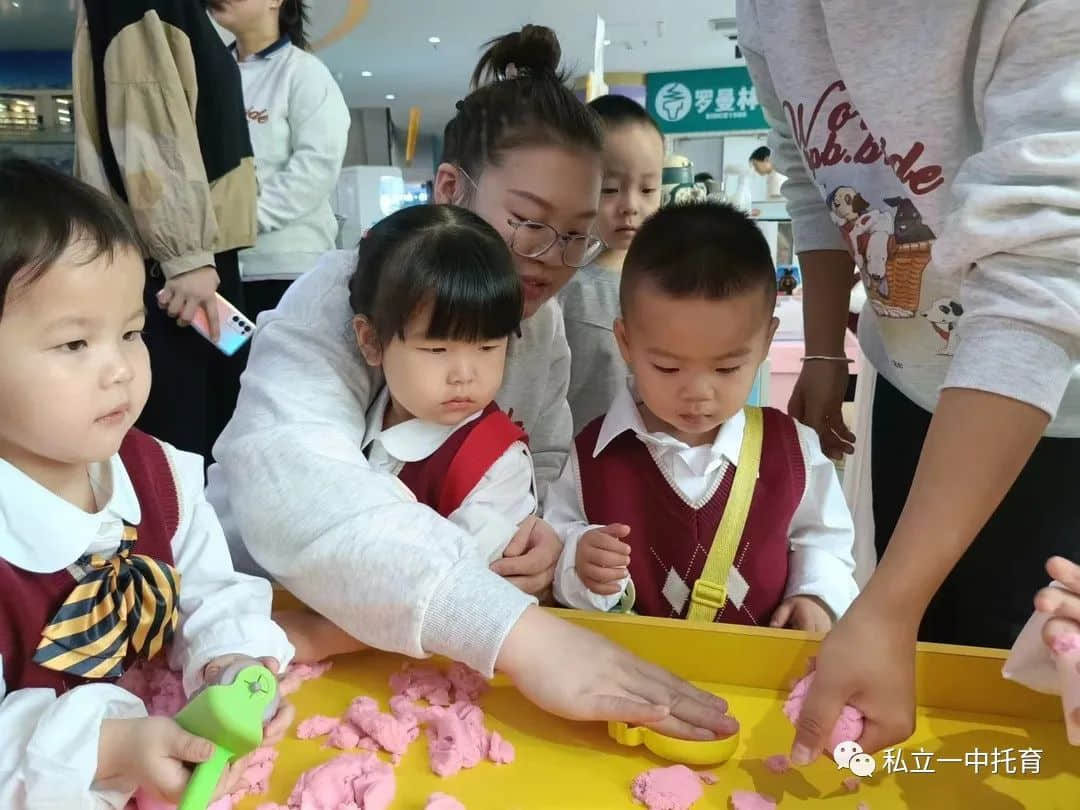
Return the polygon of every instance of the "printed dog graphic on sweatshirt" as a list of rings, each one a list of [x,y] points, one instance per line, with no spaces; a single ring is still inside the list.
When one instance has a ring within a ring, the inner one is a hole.
[[[937,334],[944,342],[943,348],[938,352],[939,356],[953,356],[953,347],[954,333],[960,318],[964,311],[962,305],[952,299],[942,298],[935,301],[922,315],[926,319]]]
[[[842,184],[834,189],[825,197],[830,216],[844,234],[875,312],[882,317],[897,318],[913,318],[919,309],[922,274],[930,258],[930,246],[935,237],[933,231],[923,223],[920,213],[909,197],[887,197],[882,201],[888,210],[874,208],[856,188]]]

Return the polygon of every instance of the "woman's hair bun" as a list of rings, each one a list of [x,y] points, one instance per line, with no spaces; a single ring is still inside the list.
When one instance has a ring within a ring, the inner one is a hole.
[[[471,83],[474,90],[489,81],[497,81],[509,78],[546,78],[561,82],[565,79],[558,71],[561,58],[561,47],[555,32],[546,26],[528,24],[520,30],[493,39],[485,43],[487,49],[474,70]]]

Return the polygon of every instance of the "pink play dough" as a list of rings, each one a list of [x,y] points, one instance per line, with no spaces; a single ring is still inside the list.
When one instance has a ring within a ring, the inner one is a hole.
[[[776,810],[777,804],[775,800],[770,797],[759,793],[748,791],[736,791],[731,794],[730,799],[732,810]]]
[[[1069,653],[1080,651],[1080,633],[1065,633],[1054,638],[1051,647],[1052,651],[1059,655],[1065,655]]]
[[[287,669],[285,675],[279,680],[279,694],[284,697],[294,693],[299,690],[303,683],[323,676],[332,666],[332,662],[325,661],[314,664],[293,664]]]
[[[344,720],[375,741],[381,748],[394,755],[403,755],[408,747],[420,735],[416,719],[403,719],[390,714],[381,713],[375,700],[369,697],[359,697],[352,702],[345,715]]]
[[[396,785],[393,768],[370,753],[357,754],[345,754],[304,773],[297,782],[286,805],[268,804],[260,805],[258,810],[386,810],[392,802],[396,789]]]
[[[711,786],[717,784],[718,779],[714,773],[706,771],[707,772],[698,772],[697,775],[703,784]]]
[[[297,726],[296,733],[297,738],[303,740],[308,740],[328,735],[339,726],[341,721],[337,718],[319,715],[315,715],[304,720]]]
[[[764,761],[765,767],[771,772],[775,774],[782,774],[791,769],[791,760],[785,755],[779,754],[767,757]]]
[[[510,742],[501,737],[498,732],[492,731],[488,738],[488,746],[487,755],[489,760],[497,764],[508,764],[514,761],[516,754],[514,747]]]
[[[485,727],[484,712],[474,702],[487,687],[486,681],[476,672],[460,664],[453,664],[445,674],[427,667],[406,667],[390,677],[390,684],[395,693],[389,702],[390,714],[382,713],[375,699],[365,696],[355,698],[341,719],[316,715],[304,721],[297,728],[297,737],[307,739],[329,735],[327,745],[345,750],[360,748],[388,751],[396,764],[419,735],[421,724],[426,728],[431,770],[438,775],[445,777],[476,766],[486,759],[498,764],[514,762],[515,750],[511,743]]]
[[[631,791],[634,799],[643,804],[650,810],[688,810],[704,794],[701,777],[684,765],[675,765],[670,767],[653,769],[638,775],[632,782]]]
[[[833,730],[828,746],[829,754],[841,742],[858,740],[863,730],[863,715],[859,710],[851,706],[845,706]],[[815,673],[811,672],[795,684],[783,707],[784,713],[793,724],[797,723],[803,704],[813,680]]]
[[[860,785],[860,780],[856,777],[849,777],[844,779],[842,784],[849,793],[854,793],[858,792]]]
[[[435,792],[427,800],[424,810],[465,810],[465,806],[459,801],[453,797],[446,794]]]

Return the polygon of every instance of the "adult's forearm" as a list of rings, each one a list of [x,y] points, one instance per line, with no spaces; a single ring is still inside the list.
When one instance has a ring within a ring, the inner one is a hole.
[[[804,341],[807,355],[842,356],[844,351],[844,338],[847,324],[854,265],[850,255],[843,251],[829,250],[800,252],[799,257],[803,284]]]
[[[931,598],[1010,489],[1029,458],[1048,423],[1047,413],[1019,401],[974,389],[944,389],[926,438],[909,496],[885,554],[865,590],[863,596],[887,614],[918,624]]]

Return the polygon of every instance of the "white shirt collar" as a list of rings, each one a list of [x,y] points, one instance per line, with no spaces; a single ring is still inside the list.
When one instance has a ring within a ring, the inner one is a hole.
[[[453,425],[443,425],[414,418],[384,430],[382,426],[386,409],[389,404],[389,389],[384,386],[366,416],[365,438],[362,447],[365,452],[377,439],[390,456],[405,463],[423,460],[431,455],[460,427],[480,417],[482,409]]]
[[[638,397],[629,378],[625,385],[618,388],[600,429],[594,451],[594,457],[598,456],[610,442],[626,431],[631,431],[645,443],[678,451],[695,449],[680,440],[666,433],[648,431],[641,416]],[[745,427],[745,412],[741,409],[721,426],[711,446],[710,454],[714,459],[725,458],[732,464],[737,464]]]
[[[5,461],[0,460],[0,557],[18,568],[36,573],[50,573],[61,570],[81,557],[98,537],[103,523],[121,520],[137,526],[141,521],[141,509],[131,481],[119,455],[115,454],[106,462],[90,465],[89,472],[92,488],[99,503],[105,501],[105,506],[97,513],[87,513],[56,495]]]

